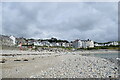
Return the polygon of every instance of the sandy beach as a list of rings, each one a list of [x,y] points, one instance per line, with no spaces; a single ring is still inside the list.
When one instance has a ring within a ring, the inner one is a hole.
[[[96,53],[118,53],[118,51],[112,51],[114,50],[109,51],[104,50],[96,51],[83,51],[65,52],[48,52],[44,51],[44,52],[33,51],[29,51],[11,50],[3,50],[0,52],[2,52],[1,56],[1,61],[4,60],[4,62],[0,63],[2,74],[1,73],[2,78],[117,78],[118,76],[118,66],[114,63],[113,63],[108,60],[102,58],[87,56],[83,56],[80,54],[86,54],[91,53],[89,54]]]

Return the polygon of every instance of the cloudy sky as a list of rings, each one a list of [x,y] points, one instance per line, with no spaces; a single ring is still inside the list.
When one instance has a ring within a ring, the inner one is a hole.
[[[112,2],[96,2],[98,3],[92,2],[67,2],[7,2],[5,3],[6,2],[2,3],[2,10],[1,12],[0,10],[0,15],[2,11],[2,13],[2,34],[9,35],[13,35],[17,37],[23,37],[21,36],[28,38],[43,38],[41,39],[55,37],[59,39],[72,40],[78,39],[78,38],[83,40],[86,39],[90,39],[99,42],[113,41],[118,39],[118,3]]]

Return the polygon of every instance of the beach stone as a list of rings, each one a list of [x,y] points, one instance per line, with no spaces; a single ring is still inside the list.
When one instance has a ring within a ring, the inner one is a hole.
[[[116,65],[110,62],[105,59],[100,58],[92,57],[77,55],[78,54],[74,55],[67,54],[63,56],[65,56],[67,57],[65,57],[61,60],[60,61],[60,62],[55,64],[50,68],[46,69],[45,71],[41,71],[38,76],[34,76],[38,78],[40,77],[41,79],[41,77],[46,78],[67,78],[65,77],[70,78],[106,78],[111,76],[111,78],[116,76],[117,74],[117,67],[114,66]],[[60,56],[58,57],[62,57],[62,55]],[[32,77],[34,77],[33,75]]]
[[[15,59],[17,60],[13,60],[16,61],[22,61],[19,59]]]
[[[28,59],[24,59],[23,61],[28,61]]]

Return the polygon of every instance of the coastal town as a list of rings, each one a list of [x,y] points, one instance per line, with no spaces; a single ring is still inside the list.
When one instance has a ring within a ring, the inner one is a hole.
[[[114,41],[103,43],[99,43],[92,40],[87,39],[89,40],[83,40],[77,39],[73,41],[70,42],[66,40],[57,40],[56,38],[46,39],[42,40],[44,39],[29,39],[21,37],[20,38],[12,36],[0,35],[1,42],[0,40],[0,42],[2,46],[15,46],[20,47],[24,47],[28,46],[26,47],[31,46],[39,46],[43,47],[41,46],[46,47],[44,46],[49,47],[65,47],[80,48],[91,48],[99,46],[118,46],[119,42],[118,44],[118,41]]]
[[[73,41],[61,40],[55,39],[57,38],[45,39],[29,39],[21,37],[22,38],[20,38],[13,36],[0,35],[0,43],[2,52],[0,62],[2,66],[2,70],[1,77],[6,78],[26,78],[24,77],[31,78],[77,78],[116,78],[119,76],[118,69],[118,62],[117,58],[119,59],[118,55],[114,58],[107,59],[95,57],[92,55],[99,54],[114,54],[118,53],[118,49],[114,49],[106,50],[102,49],[102,50],[99,49],[95,50],[95,47],[108,47],[117,48],[120,46],[119,45],[118,41],[114,41],[103,43],[98,43],[92,40],[83,40],[77,39]],[[86,49],[90,49],[93,48],[93,50],[88,50]],[[83,69],[83,67],[84,66],[87,68]],[[10,69],[8,68],[12,66],[12,68]],[[30,66],[31,66],[31,68],[27,67]],[[102,72],[99,71],[102,70]],[[13,49],[8,49],[11,48]],[[90,56],[85,56],[88,55]],[[27,71],[27,75],[26,73]]]
[[[12,36],[0,35],[1,50],[2,54],[0,54],[0,65],[2,66],[1,70],[0,77],[5,78],[118,78],[119,76],[119,71],[118,73],[119,68],[118,64],[117,59],[119,59],[118,56],[111,58],[106,59],[106,58],[95,57],[96,54],[106,54],[110,56],[110,54],[114,54],[118,53],[118,50],[106,50],[102,49],[92,50],[84,50],[87,49],[93,48],[101,46],[111,47],[118,47],[119,45],[120,44],[116,41],[109,42],[103,43],[98,43],[88,39],[89,40],[83,40],[77,39],[73,41],[70,42],[66,40],[59,40],[55,38],[47,39],[34,39],[20,38]],[[38,48],[37,51],[33,48],[37,47]],[[68,50],[69,48],[73,50]],[[13,49],[8,49],[11,48]],[[78,50],[81,49],[83,50]]]

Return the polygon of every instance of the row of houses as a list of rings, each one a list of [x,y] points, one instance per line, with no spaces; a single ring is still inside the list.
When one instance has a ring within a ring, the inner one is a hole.
[[[120,44],[116,41],[113,41],[105,43],[98,43],[88,39],[89,40],[82,40],[78,39],[76,40],[72,43],[72,46],[75,48],[90,48],[102,46],[116,46]]]
[[[94,41],[87,39],[89,40],[82,40],[78,39],[74,41],[70,42],[50,42],[46,40],[43,41],[39,40],[32,39],[28,39],[21,37],[22,38],[17,38],[13,36],[8,36],[0,35],[0,40],[1,38],[0,43],[0,45],[6,45],[10,46],[17,45],[17,46],[24,45],[28,45],[43,46],[49,46],[47,47],[51,46],[66,47],[81,48],[91,48],[97,46],[105,46],[116,45],[114,46],[119,45],[118,42],[115,41],[106,43],[95,43]]]
[[[33,45],[40,46],[54,46],[63,47],[61,46],[66,47],[70,47],[71,46],[70,43],[62,42],[53,42],[51,43],[47,41],[43,41],[39,42],[37,41],[33,43],[35,44]]]
[[[21,44],[24,45],[29,45],[42,46],[56,46],[63,47],[61,46],[65,47],[69,47],[72,45],[70,43],[62,42],[56,42],[58,43],[54,42],[50,43],[49,41],[43,41],[32,39],[28,39],[21,37],[22,38],[17,38],[13,36],[8,36],[0,35],[0,40],[1,38],[0,43],[0,45],[13,46],[15,45],[20,46]]]
[[[101,43],[94,43],[94,46],[116,46],[120,44],[116,41],[111,41],[113,42]]]
[[[72,45],[70,43],[62,42],[54,42],[50,43],[49,41],[36,41],[32,43],[37,46],[54,46],[63,47],[61,46],[66,47],[70,47]]]

